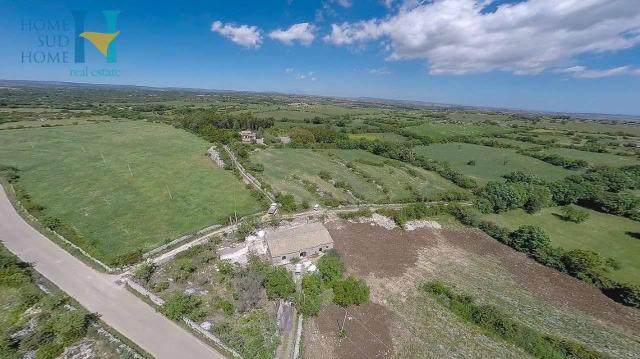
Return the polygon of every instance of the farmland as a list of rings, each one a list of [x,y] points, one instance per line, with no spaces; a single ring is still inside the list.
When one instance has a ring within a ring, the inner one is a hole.
[[[237,207],[238,217],[258,211],[259,205],[242,183],[231,174],[215,166],[204,154],[208,145],[199,138],[169,126],[140,122],[122,122],[96,125],[85,125],[0,131],[0,156],[3,165],[17,167],[20,175],[19,184],[35,202],[46,207],[43,217],[55,216],[75,227],[83,240],[78,244],[93,255],[108,262],[128,253],[138,251],[147,251],[184,234],[214,224],[224,224]]]
[[[640,264],[637,259],[640,255],[640,242],[633,233],[640,233],[640,223],[638,222],[612,215],[601,213],[588,209],[589,218],[584,223],[573,223],[562,219],[560,210],[556,207],[551,207],[534,214],[528,214],[521,210],[516,210],[504,213],[489,215],[487,218],[501,225],[514,229],[523,224],[539,226],[548,232],[554,245],[570,249],[585,249],[594,251],[606,257],[615,259],[621,263],[622,269],[615,271],[605,274],[620,281],[640,284]]]
[[[427,146],[422,146],[415,148],[417,154],[431,158],[446,161],[457,170],[482,182],[497,180],[506,174],[517,171],[535,174],[546,180],[555,180],[571,174],[573,172],[527,156],[521,155],[510,149],[496,148],[472,144],[456,143],[448,143],[444,144],[435,144]],[[475,165],[470,165],[468,161],[475,161]]]
[[[334,198],[350,203],[367,202],[399,202],[409,200],[414,196],[411,191],[417,191],[420,195],[429,196],[457,188],[434,173],[403,164],[397,161],[390,161],[361,150],[322,150],[290,149],[271,149],[257,151],[252,158],[254,162],[266,164],[262,174],[264,181],[272,186],[276,191],[294,194],[300,202],[305,201],[310,202],[320,200],[320,194],[314,189],[309,191],[305,181],[318,188],[319,192],[331,194]],[[329,179],[323,179],[320,175],[323,170],[328,173]],[[339,183],[346,183],[341,188]]]
[[[545,151],[545,152],[555,154],[572,159],[583,160],[594,166],[601,166],[605,165],[616,166],[616,167],[634,165],[639,163],[637,157],[621,156],[609,153],[602,153],[590,152],[567,148],[553,148]]]
[[[327,306],[305,329],[305,356],[348,357],[374,357],[393,349],[394,355],[401,358],[478,357],[520,358],[529,356],[522,348],[510,344],[471,326],[422,290],[422,284],[438,279],[475,298],[482,304],[495,306],[518,322],[549,335],[555,335],[578,342],[596,351],[622,358],[632,358],[639,349],[633,331],[640,323],[640,316],[628,308],[620,312],[613,310],[611,302],[591,286],[541,266],[523,256],[517,254],[477,231],[446,227],[440,230],[426,229],[413,231],[391,230],[365,223],[337,222],[328,224],[339,251],[344,253],[349,271],[366,278],[372,289],[372,304],[347,308],[346,330],[348,339],[335,339],[346,311]],[[363,333],[375,333],[374,337]]]
[[[405,128],[406,131],[419,135],[428,137],[433,140],[440,140],[464,136],[482,136],[510,132],[507,128],[489,124],[475,124],[471,123],[467,124],[454,124],[446,123],[428,122],[426,123]]]

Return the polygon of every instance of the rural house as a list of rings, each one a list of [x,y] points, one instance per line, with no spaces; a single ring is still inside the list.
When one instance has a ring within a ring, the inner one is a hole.
[[[240,131],[239,133],[241,136],[242,142],[247,143],[251,143],[255,142],[256,138],[256,134],[252,131],[244,130],[245,131]]]
[[[269,253],[272,263],[276,264],[287,263],[293,258],[302,258],[314,255],[333,248],[333,240],[324,225],[316,222],[302,225],[291,228],[266,232],[266,240]]]

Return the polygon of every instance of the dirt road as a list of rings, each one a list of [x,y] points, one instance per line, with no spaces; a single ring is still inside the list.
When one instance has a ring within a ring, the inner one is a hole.
[[[21,259],[34,265],[35,269],[90,311],[99,313],[104,322],[131,340],[150,354],[159,359],[170,358],[223,358],[225,357],[173,322],[163,316],[116,282],[117,276],[99,273],[71,255],[34,229],[19,216],[8,199],[4,189],[0,186],[0,239],[7,248]]]

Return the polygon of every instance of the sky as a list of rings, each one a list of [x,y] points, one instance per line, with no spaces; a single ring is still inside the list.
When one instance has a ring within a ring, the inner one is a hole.
[[[640,5],[637,0],[299,0],[225,1],[68,1],[0,0],[0,79],[80,82],[228,90],[271,91],[346,97],[370,97],[465,105],[566,112],[589,112],[640,115]],[[77,36],[72,11],[86,11],[84,31],[98,33],[98,37],[115,34],[107,26],[104,10],[120,11],[114,28],[118,33],[107,49],[112,63],[92,43]],[[75,43],[77,37],[85,51],[85,62],[75,63]]]

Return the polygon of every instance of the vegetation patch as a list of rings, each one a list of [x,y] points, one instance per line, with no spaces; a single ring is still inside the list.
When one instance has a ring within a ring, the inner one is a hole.
[[[111,264],[119,264],[129,258],[137,259],[141,252],[147,251],[187,233],[215,224],[225,224],[236,209],[239,217],[259,210],[259,203],[244,186],[231,174],[217,167],[205,155],[207,143],[196,137],[168,126],[141,122],[121,122],[99,125],[0,131],[0,156],[5,166],[17,168],[19,179],[16,187],[26,208],[42,221],[48,218],[47,223],[94,256]]]
[[[489,305],[477,304],[474,298],[468,295],[456,293],[445,283],[435,281],[424,285],[423,290],[428,294],[435,296],[439,302],[464,320],[476,326],[487,335],[504,340],[521,348],[536,358],[574,358],[587,359],[608,358],[608,356],[598,352],[580,343],[567,339],[542,333],[511,318],[495,306]]]

